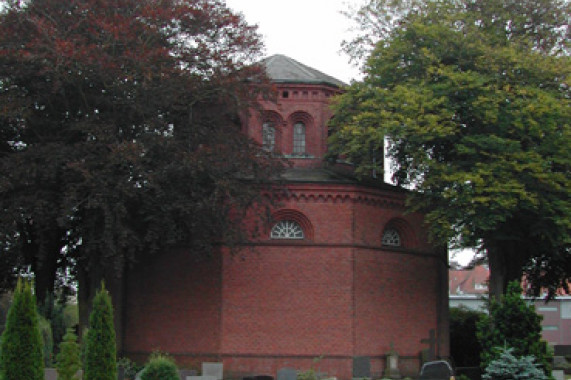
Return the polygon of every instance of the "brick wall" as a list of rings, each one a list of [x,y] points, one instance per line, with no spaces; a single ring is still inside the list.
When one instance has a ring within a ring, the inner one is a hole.
[[[226,375],[257,374],[275,375],[280,367],[294,367],[302,370],[314,368],[343,379],[351,378],[353,356],[371,356],[372,372],[380,377],[385,364],[385,355],[393,344],[400,356],[402,373],[413,376],[418,372],[420,351],[429,347],[420,340],[428,338],[431,329],[442,329],[442,298],[443,257],[436,256],[422,236],[416,238],[416,247],[391,249],[380,245],[384,225],[397,217],[408,223],[410,231],[421,230],[422,220],[418,215],[404,215],[395,200],[384,201],[382,193],[364,195],[359,188],[348,186],[291,185],[290,198],[282,200],[281,207],[305,214],[314,229],[313,240],[295,241],[270,240],[266,234],[258,242],[235,255],[225,252],[209,261],[195,262],[187,251],[180,250],[161,255],[132,269],[128,277],[126,292],[124,352],[141,360],[145,354],[157,349],[173,354],[182,365],[199,364],[200,360],[224,360]],[[447,356],[447,347],[442,345],[440,354]],[[318,364],[313,360],[322,357]]]

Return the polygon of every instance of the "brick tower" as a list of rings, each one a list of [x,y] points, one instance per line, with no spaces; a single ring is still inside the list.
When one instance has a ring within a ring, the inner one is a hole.
[[[262,374],[275,376],[279,368],[292,367],[301,370],[313,368],[341,379],[349,379],[369,370],[372,377],[380,377],[384,371],[388,354],[394,350],[399,356],[399,370],[404,377],[418,374],[422,354],[437,357],[448,357],[448,292],[446,251],[429,245],[422,215],[405,213],[405,191],[379,181],[363,182],[324,163],[328,134],[327,123],[332,115],[329,105],[330,98],[342,91],[343,83],[285,56],[275,54],[264,61],[268,75],[278,90],[278,102],[262,102],[264,112],[251,114],[245,121],[244,132],[275,154],[287,157],[294,165],[284,175],[286,191],[264,234],[248,249],[235,256],[223,251],[207,261],[197,263],[183,250],[173,251],[137,266],[128,273],[124,287],[121,350],[126,355],[142,361],[154,349],[171,353],[182,366],[208,361],[223,361],[226,378]]]

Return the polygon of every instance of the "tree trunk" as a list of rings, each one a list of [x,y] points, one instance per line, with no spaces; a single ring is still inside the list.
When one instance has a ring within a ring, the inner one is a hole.
[[[521,282],[523,271],[523,265],[525,261],[525,254],[518,249],[516,242],[512,241],[493,241],[486,244],[486,247],[490,272],[489,283],[489,293],[490,297],[499,300],[500,296],[504,294],[507,288],[508,283],[515,280]]]

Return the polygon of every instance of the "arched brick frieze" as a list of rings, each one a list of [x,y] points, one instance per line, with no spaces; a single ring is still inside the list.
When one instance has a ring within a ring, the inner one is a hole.
[[[414,248],[418,247],[418,240],[411,225],[405,220],[401,218],[392,218],[384,227],[380,236],[382,245],[386,247],[397,248]]]
[[[314,239],[314,230],[312,224],[305,214],[293,209],[280,209],[272,214],[271,224],[268,236],[272,239],[294,239],[310,241]],[[302,230],[302,235],[297,234],[298,227]],[[284,232],[285,229],[289,230]]]

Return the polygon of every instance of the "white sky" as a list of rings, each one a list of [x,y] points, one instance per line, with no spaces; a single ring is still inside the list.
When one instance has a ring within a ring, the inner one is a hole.
[[[348,56],[340,52],[342,39],[350,39],[349,28],[351,24],[347,18],[338,12],[346,10],[351,6],[362,4],[364,0],[287,0],[283,1],[269,0],[226,0],[228,7],[244,15],[248,23],[257,25],[265,43],[267,55],[283,54],[300,62],[334,77],[347,83],[352,79],[357,79],[360,71],[349,62]]]

